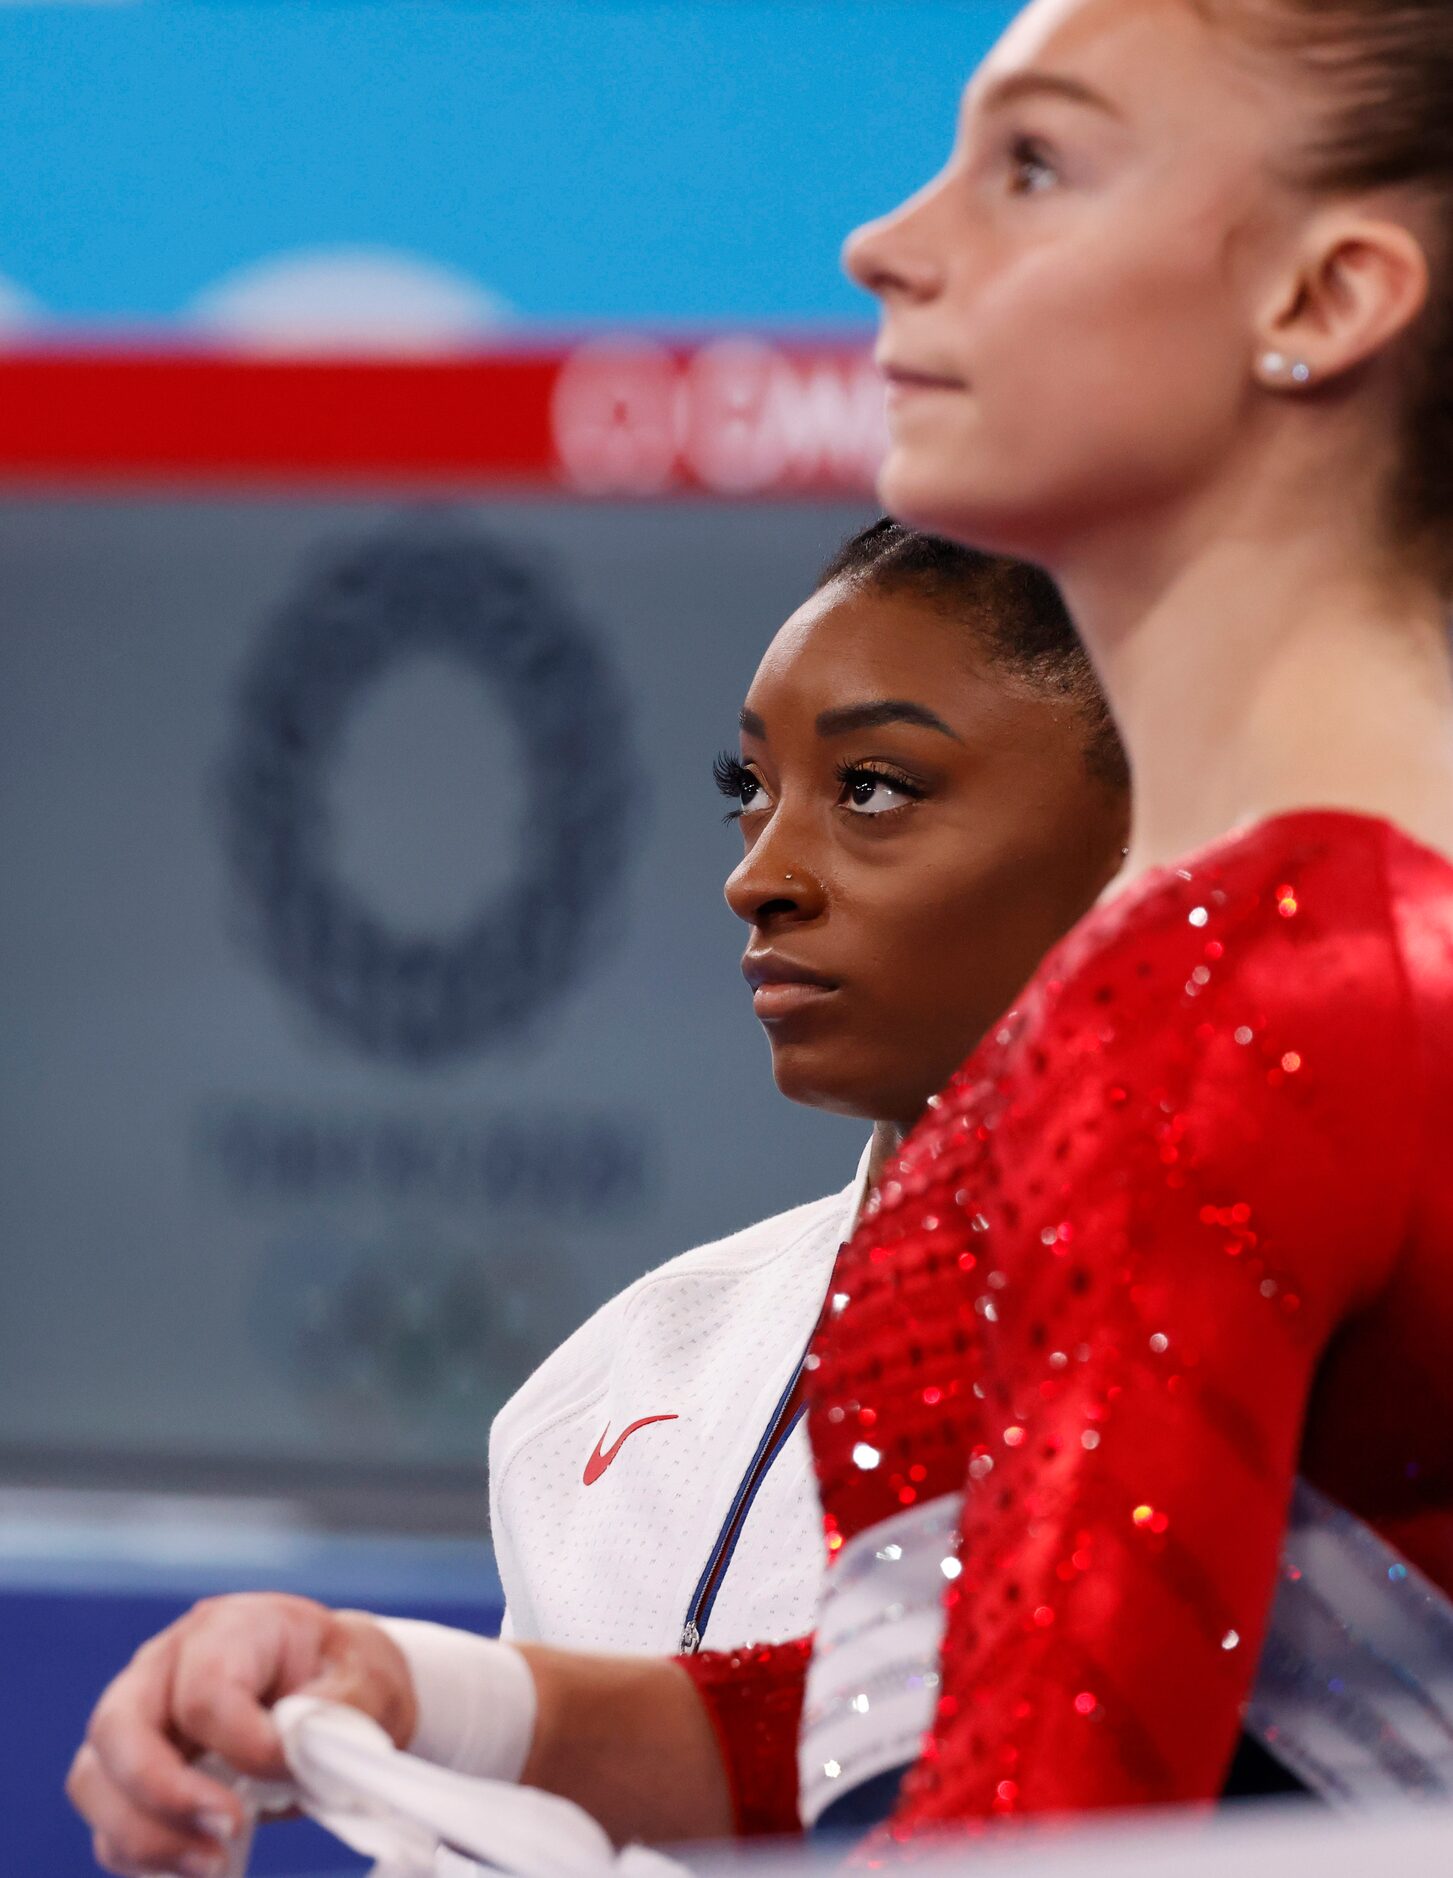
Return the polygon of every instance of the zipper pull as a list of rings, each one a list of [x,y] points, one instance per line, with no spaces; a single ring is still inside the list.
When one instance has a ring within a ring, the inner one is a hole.
[[[683,1629],[680,1640],[679,1655],[693,1655],[699,1650],[701,1638],[696,1622],[688,1620]]]

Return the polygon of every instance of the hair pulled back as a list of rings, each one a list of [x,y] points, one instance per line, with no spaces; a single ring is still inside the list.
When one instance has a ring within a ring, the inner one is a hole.
[[[1433,283],[1429,305],[1414,336],[1404,403],[1399,475],[1391,496],[1397,534],[1425,545],[1444,588],[1453,588],[1453,4],[1448,0],[1195,0],[1202,12],[1238,31],[1248,43],[1300,64],[1320,120],[1295,163],[1295,179],[1317,190],[1342,193],[1409,186],[1433,204],[1441,237],[1428,257]]]
[[[817,577],[819,589],[839,580],[868,582],[887,592],[909,593],[970,627],[986,656],[1041,692],[1067,698],[1079,712],[1086,728],[1085,755],[1091,773],[1113,789],[1129,789],[1128,762],[1099,684],[1054,582],[1038,567],[971,548],[916,530],[885,516],[845,541]]]

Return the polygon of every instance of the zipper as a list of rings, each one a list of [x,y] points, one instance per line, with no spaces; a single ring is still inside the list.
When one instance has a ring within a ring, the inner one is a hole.
[[[797,1399],[804,1372],[801,1358],[780,1397],[736,1493],[689,1602],[679,1644],[679,1654],[694,1654],[699,1648],[718,1593],[751,1507],[778,1454],[805,1412],[806,1403]]]

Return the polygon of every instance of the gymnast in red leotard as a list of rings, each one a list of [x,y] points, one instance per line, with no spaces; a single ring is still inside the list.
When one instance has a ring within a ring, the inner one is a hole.
[[[1367,1651],[1419,1711],[1401,1734],[1394,1699],[1320,1680],[1298,1764],[1316,1763],[1320,1721],[1355,1737],[1395,1789],[1453,1788],[1453,1713],[1416,1685],[1426,1656],[1453,1657],[1453,1047],[1453,177],[1453,12],[1432,0],[1032,0],[969,86],[955,152],[935,182],[849,243],[849,270],[881,300],[892,443],[879,485],[888,509],[923,528],[1044,564],[1058,579],[1114,709],[1135,776],[1135,831],[1123,880],[1062,944],[911,1135],[840,1261],[805,1379],[832,1565],[814,1639],[725,1657],[602,1660],[529,1647],[479,1665],[472,1714],[440,1756],[487,1775],[521,1770],[483,1743],[508,1708],[526,1782],[578,1799],[620,1838],[683,1838],[890,1812],[895,1837],[1026,1814],[1217,1797],[1254,1682],[1296,1655],[1282,1560],[1307,1509],[1417,1596],[1417,1649]],[[441,1742],[436,1706],[365,1619],[344,1618],[296,1648],[206,1611],[112,1685],[72,1786],[125,1869],[168,1819],[233,1803],[177,1751],[213,1747],[262,1772],[277,1756],[264,1705],[328,1662],[333,1687],[407,1741]]]
[[[996,1040],[977,1053],[912,1137],[834,1275],[839,1310],[818,1339],[810,1416],[835,1570],[857,1578],[839,1664],[830,1661],[804,1747],[803,1798],[829,1804],[839,1784],[909,1759],[878,1718],[922,1671],[912,1626],[914,1545],[949,1604],[933,1735],[901,1796],[901,1828],[994,1814],[1208,1797],[1221,1789],[1258,1657],[1298,1455],[1313,1480],[1450,1583],[1444,1521],[1453,1495],[1453,1171],[1436,1117],[1453,1117],[1453,866],[1382,821],[1337,810],[1280,814],[1137,880],[1053,952]],[[740,1707],[729,1661],[690,1665],[723,1715],[733,1774],[757,1824],[788,1828],[799,1653],[787,1649],[757,1666],[783,1688],[779,1705]]]
[[[1050,956],[1010,1017],[923,1119],[841,1261],[812,1362],[810,1423],[832,1552],[801,1731],[801,1794],[787,1772],[806,1651],[758,1655],[751,1696],[729,1661],[688,1665],[716,1720],[741,1820],[778,1830],[917,1755],[893,1814],[896,1834],[1003,1814],[1208,1798],[1221,1791],[1266,1628],[1297,1470],[1453,1589],[1453,814],[1453,701],[1446,628],[1453,395],[1453,25],[1444,6],[1296,0],[1040,0],[1019,19],[969,89],[956,153],[925,192],[849,244],[850,270],[882,300],[893,445],[880,485],[888,506],[924,524],[1040,559],[1060,578],[1132,751],[1138,822],[1126,882]]]

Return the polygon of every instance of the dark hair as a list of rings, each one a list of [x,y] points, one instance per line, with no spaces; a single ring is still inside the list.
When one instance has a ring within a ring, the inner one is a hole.
[[[1453,7],[1445,0],[1196,0],[1202,12],[1238,31],[1253,47],[1300,65],[1321,101],[1321,126],[1292,164],[1295,180],[1318,191],[1353,192],[1409,185],[1429,193],[1442,215],[1443,239],[1428,258],[1434,275],[1432,296],[1414,337],[1403,399],[1400,463],[1391,495],[1394,527],[1428,549],[1444,588],[1453,587]]]
[[[1039,688],[1071,699],[1086,721],[1086,759],[1095,777],[1117,788],[1129,787],[1128,763],[1101,689],[1055,584],[1042,570],[1026,563],[988,554],[907,527],[886,516],[848,539],[820,572],[818,590],[836,581],[864,581],[889,592],[909,592],[970,625],[989,658]]]

